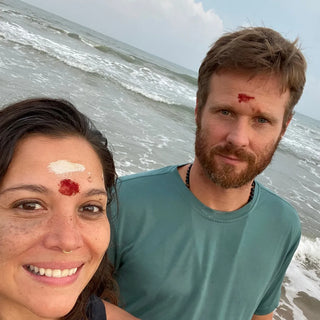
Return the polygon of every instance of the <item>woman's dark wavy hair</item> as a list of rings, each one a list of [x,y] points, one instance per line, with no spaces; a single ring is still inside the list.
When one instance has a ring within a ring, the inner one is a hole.
[[[61,99],[39,98],[34,98],[18,102],[10,105],[0,110],[0,183],[1,183],[7,171],[18,143],[21,139],[33,134],[40,134],[53,137],[58,137],[76,136],[81,137],[88,141],[97,154],[102,164],[105,184],[108,195],[108,204],[116,197],[115,186],[117,178],[112,154],[108,148],[108,143],[106,138],[98,131],[93,123],[90,119],[80,112],[69,102]],[[118,293],[117,286],[112,276],[113,272],[113,268],[107,258],[107,254],[105,254],[99,267],[93,277],[80,295],[75,305],[68,315],[64,316],[62,320],[74,320],[87,319],[86,314],[86,308],[89,297],[94,294],[115,304],[118,304]]]

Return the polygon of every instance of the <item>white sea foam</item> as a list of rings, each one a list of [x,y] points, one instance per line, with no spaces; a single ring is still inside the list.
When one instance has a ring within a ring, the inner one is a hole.
[[[319,132],[320,128],[318,123],[304,116],[296,114],[289,126],[286,133],[281,142],[282,146],[288,151],[294,154],[299,158],[307,161],[309,160],[319,164],[320,155]],[[302,123],[308,124],[303,126]],[[308,121],[300,121],[303,119]]]
[[[287,271],[287,275],[291,283],[292,290],[291,297],[294,298],[297,296],[297,292],[302,291],[308,293],[308,295],[320,300],[320,280],[319,276],[320,268],[320,238],[313,240],[303,236],[302,237],[300,244],[297,250],[290,266]]]
[[[320,238],[312,239],[302,236],[299,246],[295,254],[294,259],[299,262],[305,264],[310,264],[310,268],[313,264],[313,266],[318,268],[319,274],[320,272]],[[320,298],[320,293],[319,295],[319,300]]]
[[[64,63],[82,70],[86,72],[95,73],[107,78],[111,78],[119,84],[127,89],[140,94],[152,100],[169,104],[181,104],[192,107],[195,105],[195,87],[191,87],[182,81],[172,80],[163,73],[158,73],[146,67],[141,67],[134,64],[124,64],[121,60],[116,61],[115,57],[102,53],[96,54],[74,49],[67,45],[47,39],[40,35],[31,32],[16,24],[0,21],[0,33],[6,40],[30,46],[37,50],[44,52],[53,57],[58,59]]]
[[[284,281],[283,285],[285,289],[286,299],[282,299],[280,306],[281,308],[286,307],[293,311],[293,319],[308,320],[301,309],[295,304],[295,298],[298,298],[299,292],[303,292],[316,299],[320,300],[320,280],[319,276],[320,260],[320,237],[313,240],[306,237],[302,236],[300,244],[288,269],[286,275],[287,280]],[[284,319],[276,312],[275,313],[282,319]]]

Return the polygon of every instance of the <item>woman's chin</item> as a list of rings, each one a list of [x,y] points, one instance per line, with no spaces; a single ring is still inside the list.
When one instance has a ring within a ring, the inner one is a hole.
[[[40,305],[36,307],[32,308],[31,312],[41,318],[56,319],[60,318],[68,314],[73,308],[75,304],[75,302],[71,303],[66,303],[68,302],[61,303],[55,302],[52,306],[49,302],[49,304],[41,306]]]

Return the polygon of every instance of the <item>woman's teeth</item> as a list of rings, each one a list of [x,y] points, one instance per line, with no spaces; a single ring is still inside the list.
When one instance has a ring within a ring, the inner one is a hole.
[[[27,268],[29,271],[33,273],[38,275],[56,278],[60,278],[70,276],[76,273],[77,269],[78,268],[64,269],[63,270],[57,269],[51,269],[39,268],[35,266],[31,265],[28,265]]]

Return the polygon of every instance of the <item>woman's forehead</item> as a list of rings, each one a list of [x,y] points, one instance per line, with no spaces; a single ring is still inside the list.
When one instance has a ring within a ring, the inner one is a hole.
[[[54,138],[45,136],[31,136],[21,140],[18,144],[11,162],[7,171],[6,175],[15,176],[15,179],[23,179],[27,177],[37,178],[49,175],[59,177],[63,180],[73,176],[84,177],[88,180],[92,180],[96,176],[102,177],[103,173],[101,161],[95,151],[85,139],[77,137]]]

